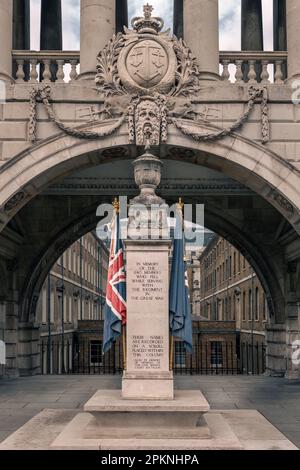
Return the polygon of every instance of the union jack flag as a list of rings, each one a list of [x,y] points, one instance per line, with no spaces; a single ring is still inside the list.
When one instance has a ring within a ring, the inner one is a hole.
[[[122,326],[126,324],[126,278],[124,262],[124,249],[120,234],[120,218],[117,210],[115,210],[114,216],[112,221],[111,230],[111,242],[106,297],[106,301],[104,313],[103,353],[107,352],[111,347],[113,343],[122,333]]]

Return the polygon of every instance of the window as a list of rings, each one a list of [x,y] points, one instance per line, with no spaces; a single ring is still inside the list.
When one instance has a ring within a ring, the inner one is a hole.
[[[236,273],[236,252],[234,252],[233,263],[233,274],[235,277]]]
[[[222,368],[223,364],[223,359],[222,342],[220,341],[214,341],[212,342],[211,343],[211,367],[218,368]]]
[[[265,293],[263,295],[263,321],[267,321],[267,314],[268,310],[267,301]]]
[[[90,341],[90,365],[96,366],[100,366],[102,363],[102,341],[98,340],[92,340],[94,341]]]
[[[73,298],[71,294],[69,297],[69,323],[71,323],[73,318]]]
[[[246,293],[244,290],[243,295],[243,312],[242,310],[243,321],[247,320],[246,319]]]
[[[45,324],[46,324],[47,320],[47,291],[45,287],[44,286],[42,293],[42,323]]]
[[[250,288],[249,292],[248,301],[248,310],[249,320],[251,321],[253,317],[252,316],[253,312],[252,311],[252,305],[253,307],[252,300],[252,291]]]
[[[233,312],[232,319],[234,322],[236,319],[236,304],[237,300],[235,296],[234,294],[232,302],[233,303],[233,307],[232,314]]]
[[[50,303],[50,321],[53,325],[54,321],[54,318],[55,304],[54,290],[51,290]]]
[[[259,295],[259,289],[260,288],[256,287],[255,296],[255,321],[259,321],[259,312],[260,308]]]

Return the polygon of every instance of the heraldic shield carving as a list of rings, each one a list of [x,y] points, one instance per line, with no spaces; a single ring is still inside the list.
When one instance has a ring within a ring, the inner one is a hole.
[[[162,32],[164,24],[163,19],[152,16],[153,7],[148,4],[144,6],[144,17],[137,17],[132,20],[132,30],[125,27],[124,32],[114,36],[104,50],[100,52],[97,58],[97,69],[96,82],[99,92],[105,94],[107,112],[114,111],[128,105],[128,117],[130,142],[140,145],[158,145],[167,140],[167,117],[176,106],[176,101],[180,96],[187,97],[198,90],[199,70],[190,50],[182,41],[171,35],[169,30]],[[188,106],[188,98],[185,105]]]

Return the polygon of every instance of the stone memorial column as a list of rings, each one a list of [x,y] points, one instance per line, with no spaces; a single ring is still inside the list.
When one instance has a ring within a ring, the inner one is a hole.
[[[286,6],[287,8],[287,37],[288,59],[288,79],[292,80],[300,78],[300,36],[299,32],[300,10],[300,0],[287,0]]]
[[[80,29],[80,74],[79,79],[94,79],[96,72],[96,59],[98,54],[107,44],[115,32],[116,11],[115,6],[115,0],[81,0],[81,7],[80,20],[81,24]]]
[[[191,49],[194,55],[197,57],[201,73],[200,77],[204,80],[220,80],[219,69],[219,25],[218,0],[184,0],[184,39]]]
[[[170,241],[166,233],[167,221],[165,202],[154,193],[160,181],[161,161],[150,153],[146,152],[134,162],[135,172],[135,180],[141,190],[141,194],[132,201],[129,213],[129,223],[132,223],[131,217],[132,211],[144,208],[141,238],[135,240],[137,233],[129,227],[128,233],[129,237],[126,243],[127,297],[127,325],[126,329],[127,349],[127,366],[123,376],[122,387],[122,395],[123,399],[158,400],[170,400],[174,399],[173,374],[170,370],[169,347],[169,257]],[[152,239],[149,238],[151,228]]]
[[[0,0],[0,80],[11,82],[12,80],[12,38],[13,16],[13,2],[5,0]]]

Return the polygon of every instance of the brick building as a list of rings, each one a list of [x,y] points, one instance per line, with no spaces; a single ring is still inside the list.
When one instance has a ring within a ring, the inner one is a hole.
[[[200,266],[200,308],[198,307],[200,318],[215,322],[234,322],[236,329],[237,351],[239,360],[242,368],[251,369],[252,365],[263,363],[262,355],[264,350],[265,338],[265,331],[268,319],[268,310],[265,293],[261,284],[251,265],[247,261],[245,257],[228,242],[219,236],[214,236],[199,258]]]
[[[70,370],[74,357],[74,346],[79,334],[82,325],[90,324],[88,331],[91,333],[92,338],[90,342],[86,342],[89,353],[98,351],[99,341],[102,329],[103,311],[105,300],[109,253],[105,244],[98,239],[95,233],[91,232],[77,241],[65,251],[52,268],[43,286],[37,308],[37,319],[40,324],[41,340],[42,371],[48,370],[52,371]],[[61,349],[64,343],[64,355]],[[51,364],[47,363],[51,357]]]

